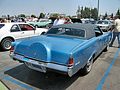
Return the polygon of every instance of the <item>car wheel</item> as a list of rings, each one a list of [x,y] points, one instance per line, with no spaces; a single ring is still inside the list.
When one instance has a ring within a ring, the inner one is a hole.
[[[8,38],[6,38],[2,40],[1,45],[2,49],[5,50],[9,50],[11,47],[12,39]]]
[[[88,60],[86,64],[82,70],[83,74],[85,75],[89,73],[91,71],[93,63],[93,58],[89,59],[91,60]]]
[[[35,28],[39,28],[39,26],[37,25],[35,25]]]

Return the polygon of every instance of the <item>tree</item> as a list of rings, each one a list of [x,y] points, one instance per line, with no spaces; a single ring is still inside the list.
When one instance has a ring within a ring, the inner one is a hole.
[[[113,18],[113,12],[110,16],[110,18],[114,19]]]
[[[120,16],[120,10],[118,8],[116,15],[119,16]]]
[[[55,18],[59,16],[59,13],[53,13],[49,16],[51,17],[55,17]]]
[[[44,18],[45,16],[45,14],[44,13],[40,13],[39,18],[40,20],[40,18]]]
[[[32,14],[31,17],[36,18],[36,16]]]
[[[98,16],[98,12],[97,8],[93,8],[92,10],[92,8],[88,8],[88,7],[83,8],[83,5],[80,9],[80,6],[78,6],[77,12],[76,12],[78,17],[83,18],[92,18],[96,20],[97,20]]]
[[[25,18],[26,17],[25,14],[21,14],[17,16],[20,17]]]
[[[7,15],[7,19],[10,20],[10,15]]]
[[[107,12],[106,12],[103,18],[103,19],[107,19],[108,15]]]
[[[86,7],[85,6],[83,13],[83,18],[90,18],[90,8]]]
[[[95,19],[96,21],[98,17],[98,12],[97,8],[93,8],[95,9],[91,9],[91,18]]]
[[[81,13],[80,6],[78,6],[78,9],[76,13],[78,18],[81,18]]]
[[[85,17],[83,15],[84,10],[83,9],[83,5],[81,8],[81,18]]]

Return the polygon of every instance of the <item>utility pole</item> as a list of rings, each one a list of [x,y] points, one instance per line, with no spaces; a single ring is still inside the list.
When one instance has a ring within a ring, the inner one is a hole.
[[[97,21],[99,18],[99,0],[98,1],[97,10],[98,10]]]

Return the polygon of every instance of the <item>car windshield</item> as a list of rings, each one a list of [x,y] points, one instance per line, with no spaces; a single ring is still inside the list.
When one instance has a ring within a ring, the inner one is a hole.
[[[0,24],[0,30],[4,25],[5,24]]]
[[[108,21],[98,21],[97,24],[108,24]]]
[[[52,28],[45,34],[49,35],[48,34],[61,35],[65,35],[77,37],[84,38],[85,36],[85,30],[78,29],[70,28]]]

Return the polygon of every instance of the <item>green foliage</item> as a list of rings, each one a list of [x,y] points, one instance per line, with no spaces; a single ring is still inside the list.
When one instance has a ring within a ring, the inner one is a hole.
[[[94,9],[86,7],[85,8],[81,7],[80,9],[79,5],[77,10],[76,14],[77,12],[77,17],[80,18],[90,18],[97,19],[98,13],[98,12],[97,8],[92,8]]]
[[[45,16],[45,14],[44,13],[40,13],[39,19],[42,18],[46,17]]]
[[[77,17],[80,18],[81,18],[81,13],[80,6],[78,6],[78,9],[76,13],[77,13]]]
[[[110,16],[110,18],[113,18],[113,12]]]
[[[51,17],[58,17],[59,15],[59,13],[54,13],[49,16]]]
[[[36,16],[32,14],[31,17],[36,18]]]
[[[95,19],[96,21],[98,17],[98,12],[97,8],[93,8],[95,9],[91,9],[91,18]]]
[[[85,6],[83,14],[84,18],[90,18],[90,14],[91,14],[90,8],[86,7]]]
[[[103,17],[103,19],[107,19],[108,16],[107,11]]]
[[[118,8],[116,15],[116,16],[120,16],[120,10]]]
[[[25,14],[21,14],[19,15],[18,16],[18,17],[22,17],[25,18],[26,17]]]

